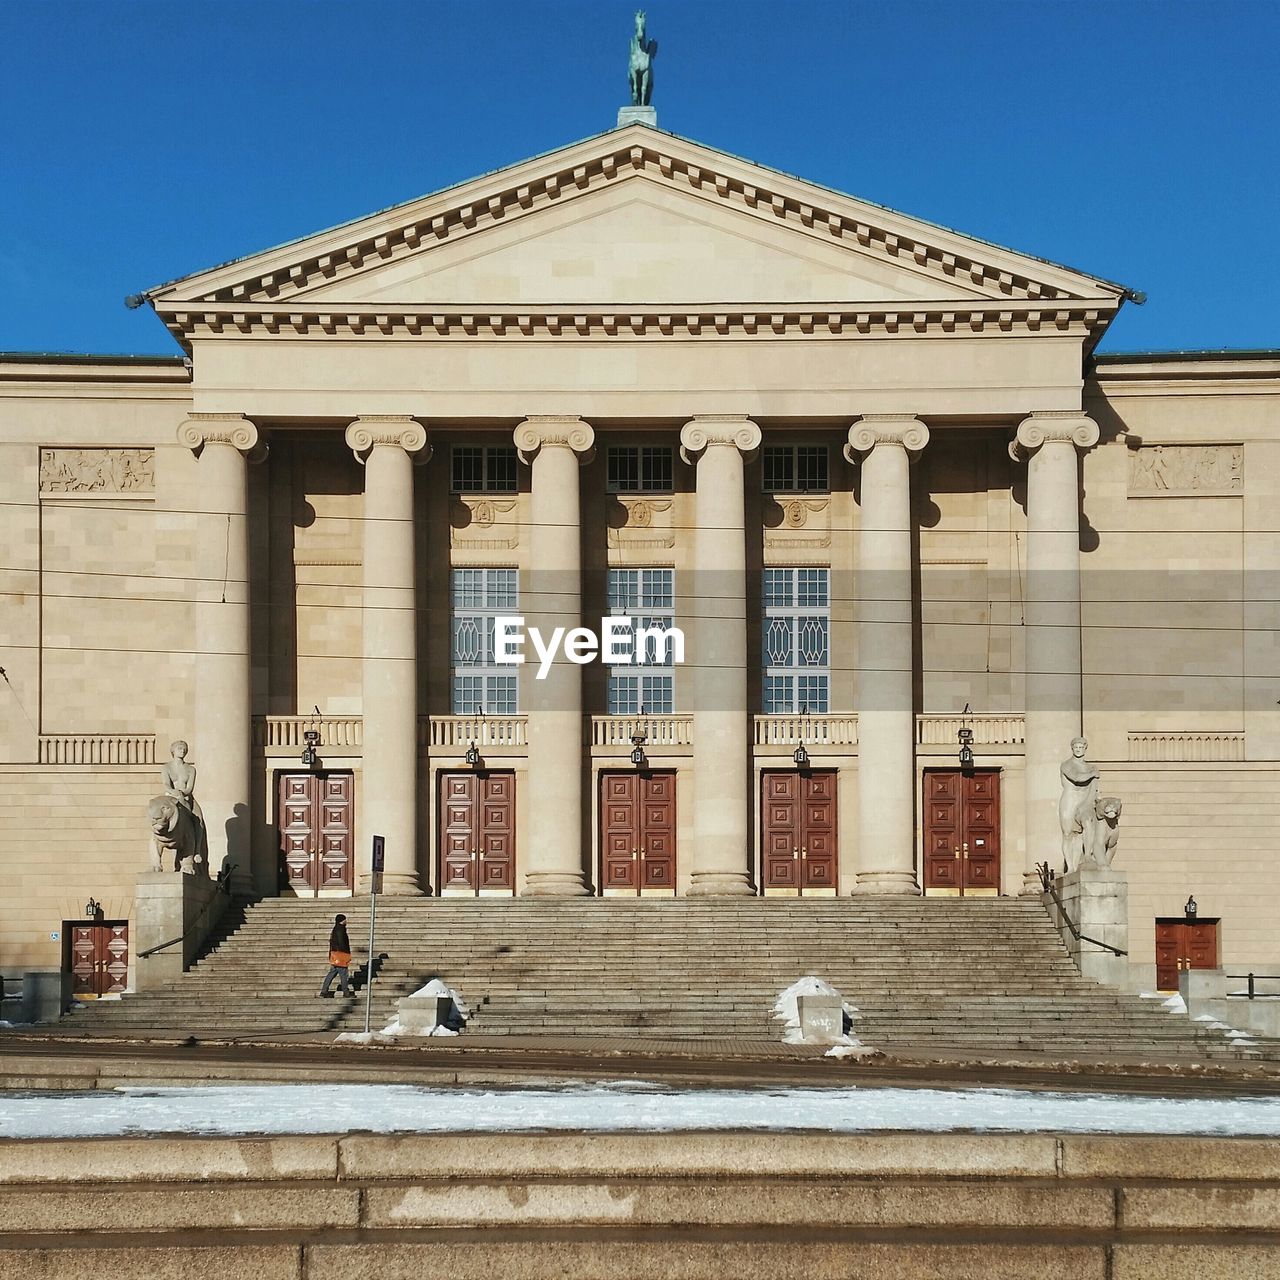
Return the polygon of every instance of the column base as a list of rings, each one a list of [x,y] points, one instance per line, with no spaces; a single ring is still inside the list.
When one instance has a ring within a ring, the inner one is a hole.
[[[853,895],[906,896],[921,896],[921,891],[913,872],[887,871],[858,872]]]
[[[425,896],[425,892],[416,873],[400,873],[384,872],[380,896]],[[367,873],[360,877],[357,892],[360,896],[369,896],[371,888],[371,878]]]
[[[584,875],[580,872],[562,871],[540,871],[527,873],[526,877],[525,896],[536,897],[576,897],[587,896],[590,892],[585,883]]]
[[[1019,896],[1042,896],[1043,890],[1039,873],[1034,871],[1024,872],[1022,885],[1019,891]]]
[[[689,897],[716,896],[755,896],[755,890],[745,873],[726,871],[695,871],[692,875],[692,881],[688,893]]]

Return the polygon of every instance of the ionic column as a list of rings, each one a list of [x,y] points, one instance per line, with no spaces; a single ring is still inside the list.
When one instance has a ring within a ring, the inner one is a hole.
[[[359,848],[356,855],[363,888],[367,887],[372,834],[385,836],[385,870],[382,889],[385,894],[414,895],[422,893],[417,858],[417,651],[413,464],[431,457],[424,427],[407,416],[371,416],[359,418],[346,429],[345,441],[365,467],[363,536],[362,683],[363,745],[361,802],[358,811]]]
[[[746,596],[746,552],[744,499],[744,456],[758,449],[762,437],[758,425],[742,416],[707,417],[692,419],[680,432],[681,453],[687,462],[697,457],[692,598],[697,610],[687,645],[689,669],[683,678],[692,698],[694,766],[691,896],[752,894],[749,830],[751,737],[747,695]]]
[[[193,509],[198,513],[194,618],[196,659],[195,686],[195,723],[192,734],[192,757],[199,770],[196,796],[204,815],[208,838],[210,875],[218,875],[228,857],[234,865],[232,885],[236,892],[270,893],[275,889],[274,867],[254,869],[251,862],[250,821],[251,779],[251,667],[247,503],[247,463],[249,455],[266,456],[256,426],[238,413],[194,413],[178,428],[178,442],[197,453],[197,477],[191,493]]]
[[[857,666],[859,674],[858,737],[858,834],[856,892],[872,894],[919,894],[915,871],[914,654],[912,611],[912,565],[910,463],[928,443],[928,429],[912,416],[866,416],[849,428],[847,456],[862,455],[858,580]]]
[[[1059,767],[1082,728],[1079,536],[1080,520],[1079,452],[1096,446],[1100,429],[1087,415],[1071,411],[1034,413],[1020,425],[1009,452],[1015,461],[1028,459],[1027,500],[1027,566],[1025,596],[1025,698],[1026,842],[1023,892],[1040,892],[1034,864],[1044,861],[1060,866],[1061,837],[1057,810],[1061,789]]]
[[[583,707],[581,666],[569,661],[560,646],[544,680],[536,679],[537,663],[526,642],[526,664],[521,670],[521,695],[528,726],[528,783],[527,792],[529,847],[526,857],[525,891],[532,896],[580,896],[587,893],[583,861]],[[528,627],[537,626],[547,638],[558,625],[568,630],[581,625],[581,549],[579,463],[590,458],[594,440],[593,428],[578,418],[533,417],[517,426],[514,437],[521,459],[531,466],[531,502],[530,567],[519,602]]]

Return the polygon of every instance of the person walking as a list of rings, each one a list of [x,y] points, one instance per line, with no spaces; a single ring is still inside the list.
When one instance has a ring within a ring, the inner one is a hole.
[[[346,915],[337,914],[329,941],[329,969],[319,992],[321,998],[332,998],[333,994],[329,989],[334,978],[338,977],[341,993],[345,998],[350,995],[348,970],[352,956],[350,943],[346,926]]]

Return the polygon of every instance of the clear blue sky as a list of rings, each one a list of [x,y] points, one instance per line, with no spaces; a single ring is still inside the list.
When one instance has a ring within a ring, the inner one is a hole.
[[[125,311],[124,295],[427,192],[609,128],[626,94],[625,63],[633,0],[453,0],[5,0],[0,30],[0,350],[177,351],[150,310]],[[1270,0],[953,3],[649,0],[649,31],[659,42],[655,98],[661,127],[844,191],[1147,291],[1146,307],[1126,307],[1103,349],[1280,347],[1280,105],[1280,5]]]

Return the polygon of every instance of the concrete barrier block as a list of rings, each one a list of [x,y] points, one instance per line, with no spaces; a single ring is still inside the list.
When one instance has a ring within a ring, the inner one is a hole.
[[[523,1177],[614,1175],[638,1177],[714,1175],[730,1169],[740,1176],[903,1176],[1056,1177],[1057,1143],[1052,1135],[992,1134],[796,1134],[690,1133],[675,1140],[664,1134],[566,1134],[357,1135],[340,1139],[341,1176],[361,1179]]]
[[[31,1184],[151,1181],[161,1182],[251,1180],[295,1178],[333,1179],[337,1173],[337,1139],[333,1137],[189,1138],[167,1136],[136,1139],[100,1139],[0,1142],[0,1184]]]
[[[1113,1228],[1115,1198],[1109,1188],[989,1182],[972,1184],[750,1179],[691,1183],[686,1181],[514,1182],[461,1184],[453,1180],[400,1187],[374,1187],[366,1190],[364,1226],[377,1227],[632,1225],[825,1227],[837,1222],[846,1227]]]
[[[1062,1173],[1063,1177],[1150,1178],[1177,1180],[1247,1179],[1280,1181],[1280,1143],[1267,1139],[1068,1135],[1062,1138]]]

